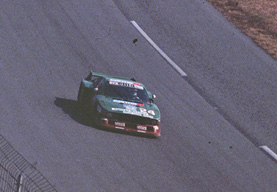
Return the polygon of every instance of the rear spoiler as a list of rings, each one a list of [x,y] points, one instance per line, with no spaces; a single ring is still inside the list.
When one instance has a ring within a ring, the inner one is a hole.
[[[93,76],[99,77],[108,76],[106,75],[101,73],[97,73],[92,71],[90,71],[90,75]]]
[[[97,77],[101,77],[105,76],[105,74],[97,73],[96,73],[92,71],[91,70],[87,77],[84,78],[85,80],[90,81],[92,77],[93,76]]]
[[[89,79],[90,78],[93,76],[98,77],[105,77],[116,78],[120,78],[120,79],[123,77],[111,76],[106,74],[93,72],[91,69],[89,76],[88,74]],[[126,78],[126,80],[137,81],[133,78]]]

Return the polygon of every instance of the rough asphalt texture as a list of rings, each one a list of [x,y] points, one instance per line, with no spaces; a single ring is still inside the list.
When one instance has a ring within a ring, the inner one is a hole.
[[[207,191],[276,191],[277,181],[276,163],[261,151],[258,146],[264,143],[277,152],[276,139],[276,98],[277,66],[275,61],[267,55],[229,23],[205,1],[192,0],[180,1],[129,1],[128,4],[121,0],[111,1],[80,0],[54,1],[32,0],[24,1],[2,0],[0,10],[0,132],[29,162],[34,164],[59,191]],[[160,108],[162,116],[162,136],[158,139],[140,137],[106,131],[95,127],[78,107],[76,101],[79,82],[92,69],[98,72],[134,77],[146,85],[157,97],[156,102]],[[134,19],[145,31],[188,75],[188,81],[181,78],[135,29],[130,23]],[[134,44],[133,39],[139,40]]]

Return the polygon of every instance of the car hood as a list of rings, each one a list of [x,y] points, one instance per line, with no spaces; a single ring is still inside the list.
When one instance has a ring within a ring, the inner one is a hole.
[[[102,95],[97,95],[96,98],[98,102],[104,110],[108,111],[109,112],[116,113],[129,114],[144,117],[153,119],[160,120],[160,112],[158,108],[155,104],[151,103],[137,102],[120,99],[106,96]]]

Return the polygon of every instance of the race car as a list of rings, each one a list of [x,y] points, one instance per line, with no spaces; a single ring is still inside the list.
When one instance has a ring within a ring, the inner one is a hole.
[[[157,137],[161,136],[160,121],[161,117],[159,109],[153,102],[156,97],[147,90],[144,85],[138,82],[133,77],[132,79],[121,77],[112,76],[91,71],[88,76],[81,81],[78,94],[78,101],[81,106],[86,109],[90,116],[98,126],[132,132],[141,133]]]

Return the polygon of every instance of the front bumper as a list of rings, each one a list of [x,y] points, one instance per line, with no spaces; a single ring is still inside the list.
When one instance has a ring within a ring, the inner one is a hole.
[[[160,125],[151,125],[149,124],[143,125],[130,122],[119,121],[115,119],[111,119],[104,117],[99,117],[95,119],[97,124],[104,127],[113,129],[122,130],[130,132],[140,133],[150,135],[157,137],[159,137],[161,134]]]

